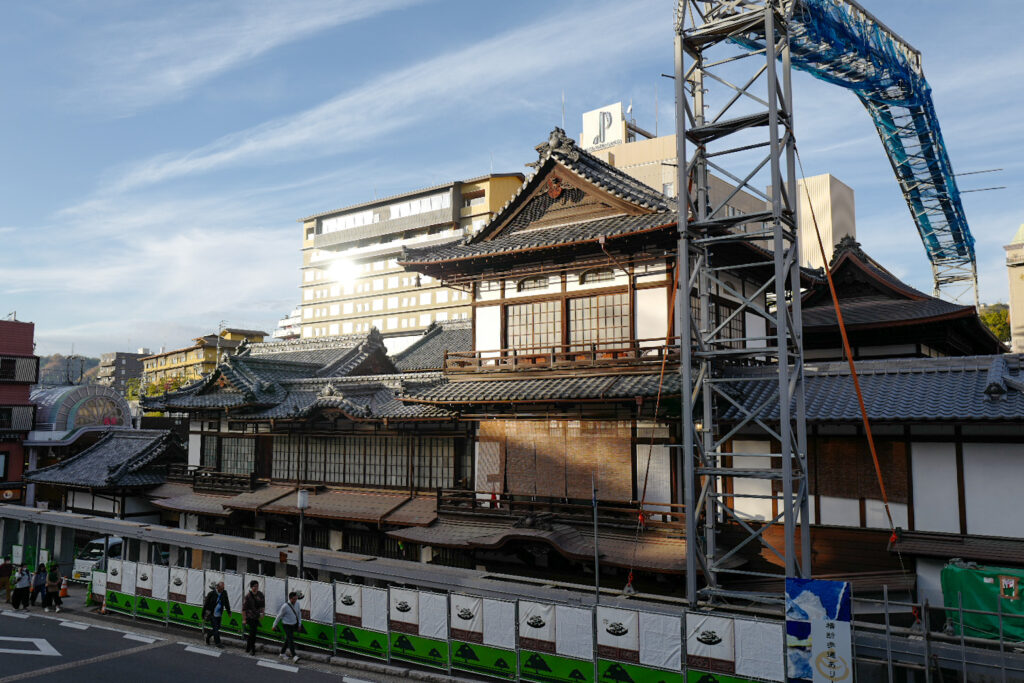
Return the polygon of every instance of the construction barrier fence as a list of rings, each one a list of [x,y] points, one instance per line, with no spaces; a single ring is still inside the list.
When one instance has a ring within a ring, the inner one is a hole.
[[[203,629],[202,607],[206,594],[222,580],[233,610],[222,618],[222,631],[242,634],[241,603],[250,582],[256,580],[267,601],[258,636],[279,643],[281,635],[271,629],[275,615],[291,591],[297,592],[303,621],[295,641],[319,650],[414,664],[447,672],[462,671],[501,680],[520,680],[535,683],[702,683],[745,681],[781,682],[785,680],[784,623],[680,610],[670,613],[602,606],[592,607],[495,598],[394,587],[380,588],[362,585],[194,569],[110,560],[107,572],[93,571],[92,584],[93,599],[106,602],[106,609],[139,618]]]

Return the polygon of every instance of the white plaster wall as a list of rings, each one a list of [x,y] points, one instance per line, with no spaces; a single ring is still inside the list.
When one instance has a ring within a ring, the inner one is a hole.
[[[820,504],[821,518],[817,523],[828,525],[835,525],[860,527],[860,504],[858,499],[851,499],[826,496],[820,496]]]
[[[670,450],[666,445],[637,444],[637,460],[636,464],[637,486],[636,494],[638,499],[643,495],[645,500],[657,503],[667,503],[672,501],[672,490]],[[644,509],[658,511],[668,511],[668,507],[656,505],[645,504]],[[646,496],[643,490],[646,476]],[[650,463],[648,474],[648,462]]]
[[[946,561],[926,558],[918,558],[916,564],[918,601],[923,602],[927,599],[931,605],[943,605],[943,599],[940,576]]]
[[[69,501],[72,506],[80,510],[91,510],[112,513],[114,512],[114,506],[113,501],[109,498],[102,498],[98,496],[94,499],[93,494],[87,491],[69,491]]]
[[[967,533],[975,534],[1022,538],[1024,532],[1020,519],[1022,484],[1024,480],[1024,444],[996,443],[964,443],[963,450],[965,497],[967,512]]]
[[[749,312],[744,313],[746,336],[753,339],[746,344],[751,348],[760,348],[765,346],[766,344],[763,338],[766,333],[766,321],[762,317]]]
[[[663,339],[666,335],[668,322],[667,307],[667,290],[662,288],[640,290],[636,291],[636,339]]]
[[[768,452],[768,444],[754,441],[738,441],[733,443],[733,468],[748,470],[770,469],[771,462],[770,458],[747,455],[738,455],[737,452]],[[740,515],[750,519],[766,521],[772,518],[772,503],[771,499],[749,498],[733,498],[733,507]],[[738,495],[771,495],[771,481],[766,479],[756,479],[739,477],[733,479],[733,492]]]
[[[880,528],[889,529],[889,524],[882,500],[865,499],[865,523],[867,528]],[[903,503],[894,503],[890,502],[890,508],[895,526],[904,529],[908,528],[908,506]]]
[[[500,306],[488,306],[475,309],[476,318],[475,323],[476,336],[475,348],[478,352],[501,349],[501,317]]]
[[[190,432],[188,440],[188,464],[191,466],[197,466],[201,465],[201,434],[191,434]]]
[[[925,443],[911,442],[912,483],[915,525],[915,530],[959,533],[959,517],[955,446],[951,443]]]

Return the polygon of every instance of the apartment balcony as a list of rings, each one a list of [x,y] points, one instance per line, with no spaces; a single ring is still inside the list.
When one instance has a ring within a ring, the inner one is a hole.
[[[604,369],[625,369],[648,370],[660,368],[664,364],[670,365],[679,363],[677,338],[661,338],[606,342],[578,343],[530,348],[504,349],[477,351],[446,351],[444,355],[444,371],[450,374],[524,372],[558,369],[569,370]]]
[[[38,382],[38,358],[34,356],[14,356],[0,355],[0,383],[9,384],[34,384]]]

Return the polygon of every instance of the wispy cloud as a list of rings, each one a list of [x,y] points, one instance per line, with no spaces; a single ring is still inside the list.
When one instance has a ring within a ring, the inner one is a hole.
[[[83,56],[91,72],[72,98],[89,105],[111,109],[119,115],[130,114],[163,102],[181,99],[198,86],[271,50],[322,31],[416,3],[421,0],[254,0],[234,0],[224,3],[171,3],[160,17],[114,23],[95,33]]]
[[[426,121],[458,106],[463,116],[473,110],[489,116],[514,105],[517,99],[504,96],[513,88],[524,88],[548,75],[583,65],[597,71],[628,55],[633,59],[668,45],[669,22],[635,22],[635,16],[666,11],[661,1],[640,0],[625,5],[604,7],[601,11],[545,16],[544,20],[387,74],[303,112],[231,134],[190,152],[159,155],[131,168],[113,183],[111,190],[122,191],[235,165],[333,154],[366,145],[401,128]]]

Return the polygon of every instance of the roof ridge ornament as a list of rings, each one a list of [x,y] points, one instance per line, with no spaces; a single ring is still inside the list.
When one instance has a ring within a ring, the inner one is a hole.
[[[535,148],[539,156],[538,161],[526,165],[530,167],[537,168],[549,157],[555,154],[558,154],[567,158],[572,161],[578,161],[580,157],[580,150],[576,145],[575,140],[568,136],[563,129],[559,127],[555,127],[550,134],[548,140],[536,146]]]
[[[841,255],[846,252],[851,252],[855,256],[862,260],[867,261],[869,258],[861,247],[861,243],[856,240],[853,236],[845,235],[835,244],[833,254],[831,259],[829,265],[833,266]]]

